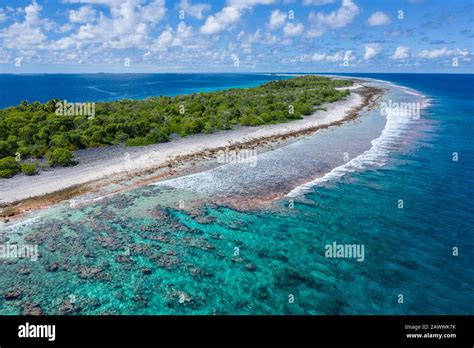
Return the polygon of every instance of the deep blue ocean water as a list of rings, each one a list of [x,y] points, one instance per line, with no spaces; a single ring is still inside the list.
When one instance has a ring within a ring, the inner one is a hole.
[[[267,74],[184,74],[121,74],[100,73],[92,74],[0,74],[0,108],[17,105],[24,100],[31,102],[37,101],[44,102],[56,98],[73,102],[101,102],[125,99],[143,99],[153,96],[172,96],[197,92],[205,92],[236,87],[253,87],[271,80],[289,78],[285,76],[279,76]]]
[[[67,306],[82,314],[468,314],[474,314],[474,210],[472,203],[474,188],[473,120],[474,114],[474,75],[398,74],[366,74],[358,76],[384,80],[414,89],[431,101],[419,119],[406,125],[392,136],[381,161],[372,158],[360,170],[348,171],[342,176],[311,187],[304,195],[294,198],[294,207],[290,209],[290,197],[279,198],[271,207],[241,210],[217,203],[213,195],[204,199],[199,209],[187,210],[172,202],[186,202],[187,194],[158,186],[147,186],[74,209],[66,204],[44,212],[39,222],[2,236],[14,241],[37,242],[42,256],[37,262],[22,260],[9,264],[0,264],[0,289],[5,292],[14,287],[22,289],[22,297],[12,301],[0,300],[0,314],[20,314],[28,304],[37,303],[46,314],[57,314]],[[342,143],[355,143],[364,152],[368,133],[377,138],[381,132],[367,133],[367,127],[377,127],[381,124],[368,114],[359,120],[321,132],[267,155],[280,162],[274,168],[290,182],[295,170],[284,166],[288,158],[310,158],[310,154],[295,148],[326,146],[334,142],[334,149],[342,150]],[[326,244],[364,244],[365,258],[361,263],[352,258],[327,258],[324,253]],[[235,181],[254,180],[251,171],[233,170]],[[258,193],[242,191],[241,196],[248,194],[265,196],[265,189]],[[395,91],[390,97],[401,98],[403,92]],[[399,208],[399,199],[403,199],[403,209]],[[51,264],[57,264],[57,270],[52,271]]]

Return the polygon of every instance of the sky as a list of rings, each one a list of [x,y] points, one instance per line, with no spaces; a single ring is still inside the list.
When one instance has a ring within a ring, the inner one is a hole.
[[[0,73],[88,73],[103,72],[124,73],[147,72],[426,72],[465,73],[473,72],[474,0],[200,0],[0,0]]]

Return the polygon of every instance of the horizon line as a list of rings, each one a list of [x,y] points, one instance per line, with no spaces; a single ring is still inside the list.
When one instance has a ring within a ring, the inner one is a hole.
[[[474,72],[319,72],[315,71],[297,72],[287,72],[283,71],[279,72],[239,72],[223,71],[219,72],[213,71],[206,71],[198,72],[192,71],[190,72],[0,72],[0,75],[56,75],[79,74],[83,75],[104,74],[125,75],[142,74],[267,74],[271,75],[286,74],[330,74],[334,75],[341,74],[403,74],[407,75],[424,74],[435,74],[458,75],[470,75],[474,74]]]

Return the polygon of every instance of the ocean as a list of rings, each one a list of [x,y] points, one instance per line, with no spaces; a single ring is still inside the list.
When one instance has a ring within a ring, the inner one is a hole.
[[[276,149],[258,152],[256,166],[245,163],[225,164],[201,173],[155,183],[76,207],[64,203],[46,210],[30,218],[29,222],[1,233],[2,242],[38,245],[38,261],[26,258],[0,263],[0,314],[20,314],[39,307],[44,314],[307,314],[311,315],[396,314],[474,314],[474,209],[471,204],[474,188],[473,120],[474,114],[474,76],[439,74],[347,74],[355,77],[371,79],[370,84],[387,89],[382,102],[418,103],[422,106],[420,115],[382,115],[379,109],[366,110],[361,117],[337,127],[330,127]],[[2,106],[13,105],[26,96],[43,101],[55,95],[73,101],[77,97],[100,101],[127,98],[142,98],[158,93],[178,94],[232,87],[247,87],[285,76],[267,75],[194,75],[140,76],[139,77],[112,75],[100,83],[90,82],[91,76],[73,76],[87,81],[73,92],[62,88],[66,82],[41,87],[22,81],[23,89],[2,92]],[[168,82],[173,79],[212,80],[207,86]],[[162,77],[160,92],[147,89],[143,79],[158,82]],[[353,246],[352,253],[337,253],[338,246]],[[254,202],[267,201],[271,197],[273,203],[248,209]],[[5,294],[19,289],[20,296],[7,300]],[[58,75],[40,75],[47,79],[72,78]],[[135,87],[116,87],[114,79]],[[119,94],[108,96],[87,86]],[[243,201],[246,208],[238,209]]]
[[[241,88],[257,86],[271,80],[288,78],[290,76],[284,76],[268,74],[177,74],[173,73],[165,74],[120,74],[99,73],[95,74],[0,74],[0,108],[18,105],[22,100],[45,102],[55,98],[72,102],[106,102],[123,99],[142,99],[155,96],[174,96],[180,94],[186,94],[219,90],[237,87]]]

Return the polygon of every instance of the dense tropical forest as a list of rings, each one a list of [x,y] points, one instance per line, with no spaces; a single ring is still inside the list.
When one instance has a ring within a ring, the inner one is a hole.
[[[219,130],[227,130],[236,125],[251,126],[279,123],[301,118],[312,113],[315,108],[327,102],[334,102],[348,96],[349,90],[341,91],[334,88],[351,85],[352,81],[313,76],[302,76],[285,80],[271,81],[255,88],[235,89],[170,97],[161,96],[142,100],[126,100],[98,103],[94,105],[94,115],[71,113],[58,113],[58,107],[62,101],[55,99],[45,103],[23,101],[20,105],[0,110],[0,177],[10,177],[22,171],[27,175],[36,174],[39,163],[51,166],[69,166],[75,164],[73,150],[117,144],[128,146],[137,146],[169,141],[174,136],[184,136],[200,133],[209,133]]]

